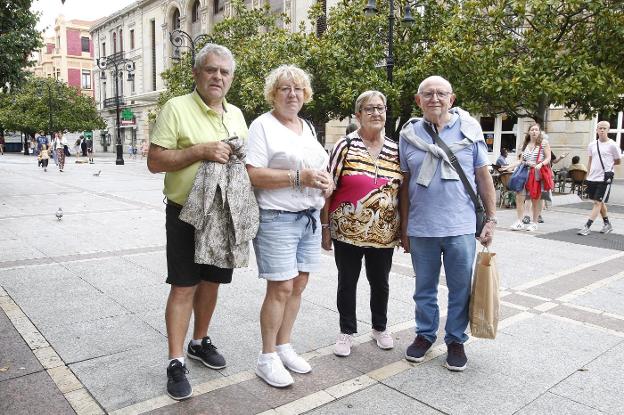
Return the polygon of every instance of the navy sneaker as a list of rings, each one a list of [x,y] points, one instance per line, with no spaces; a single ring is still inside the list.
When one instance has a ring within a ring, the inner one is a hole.
[[[524,216],[522,220],[522,223],[525,224],[529,224],[531,222],[531,218],[528,216]]]
[[[421,335],[417,335],[414,341],[407,349],[405,355],[406,360],[413,362],[422,362],[426,353],[431,347],[432,343],[425,338],[425,337]]]
[[[193,359],[200,360],[205,366],[216,370],[224,368],[226,364],[225,358],[221,354],[217,352],[217,347],[213,345],[209,336],[205,336],[202,340],[200,345],[193,346],[189,341],[187,352],[188,357]]]
[[[537,222],[540,223],[544,223],[544,221],[541,215],[539,215],[538,218]]]
[[[178,359],[172,360],[167,368],[167,375],[168,379],[167,386],[167,392],[170,397],[175,400],[181,400],[189,398],[193,392],[192,388],[186,376],[189,372],[184,364],[182,364]]]
[[[447,343],[447,359],[444,366],[451,371],[455,371],[459,372],[463,371],[466,367],[467,362],[467,358],[465,354],[463,344],[455,342]]]

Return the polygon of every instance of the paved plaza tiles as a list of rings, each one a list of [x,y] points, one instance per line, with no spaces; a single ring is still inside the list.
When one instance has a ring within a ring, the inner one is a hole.
[[[388,320],[397,347],[388,351],[379,350],[370,338],[369,290],[363,276],[358,293],[359,331],[351,357],[339,358],[331,353],[339,325],[335,302],[336,272],[331,253],[324,254],[322,271],[312,275],[304,296],[293,339],[295,348],[306,356],[314,369],[308,375],[294,375],[295,385],[282,390],[271,388],[256,377],[253,370],[260,347],[259,311],[264,293],[264,282],[257,278],[255,265],[236,271],[232,285],[222,287],[210,334],[229,364],[224,370],[212,371],[193,361],[188,361],[195,397],[178,404],[165,395],[166,335],[163,314],[167,295],[162,175],[151,175],[140,158],[117,167],[112,156],[98,156],[95,165],[75,164],[71,157],[64,172],[40,170],[32,156],[5,154],[0,160],[0,414],[307,414],[623,414],[624,378],[624,252],[624,206],[615,206],[610,216],[616,230],[610,235],[593,234],[586,239],[575,234],[589,210],[576,196],[556,196],[552,207],[543,214],[546,221],[536,233],[507,231],[516,214],[510,210],[501,210],[494,244],[502,287],[502,318],[496,340],[470,339],[466,346],[468,370],[453,374],[443,367],[446,349],[440,337],[422,364],[408,363],[402,355],[414,336],[413,272],[408,254],[395,252],[391,281]],[[447,291],[442,278],[438,296],[444,312]],[[60,222],[54,215],[60,206],[65,214]]]

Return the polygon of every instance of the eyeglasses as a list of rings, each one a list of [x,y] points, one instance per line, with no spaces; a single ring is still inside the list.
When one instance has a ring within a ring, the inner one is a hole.
[[[278,91],[284,94],[289,94],[291,91],[295,94],[301,94],[305,91],[303,87],[295,86],[281,86],[277,88]]]
[[[367,106],[362,108],[363,111],[368,115],[373,115],[376,110],[379,114],[382,114],[386,112],[386,106],[380,105],[378,106]]]
[[[442,100],[448,98],[452,93],[453,92],[443,91],[425,91],[419,94],[427,100],[429,100],[433,99],[434,95],[435,95],[440,99]]]

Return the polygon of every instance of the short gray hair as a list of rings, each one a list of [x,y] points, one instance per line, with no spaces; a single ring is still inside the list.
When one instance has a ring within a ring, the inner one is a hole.
[[[355,108],[354,106],[355,113],[359,113],[363,105],[367,102],[374,97],[378,97],[382,99],[385,106],[387,102],[387,100],[384,94],[378,91],[374,90],[369,90],[360,94],[357,98],[355,102]]]
[[[195,61],[193,65],[193,69],[197,70],[202,67],[207,56],[207,55],[212,54],[222,57],[228,58],[232,64],[232,72],[234,72],[236,64],[234,57],[232,53],[227,47],[220,45],[212,43],[206,43],[202,48],[195,56]]]
[[[453,89],[451,83],[446,79],[441,76],[437,75],[433,75],[426,78],[420,83],[417,92],[418,94],[422,93],[423,90],[426,84],[431,81],[438,81],[447,84],[450,90],[449,92],[453,93]]]

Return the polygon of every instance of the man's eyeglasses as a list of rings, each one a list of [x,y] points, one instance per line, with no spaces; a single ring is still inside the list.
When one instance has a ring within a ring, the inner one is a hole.
[[[379,106],[367,106],[362,108],[363,111],[368,115],[373,115],[376,110],[379,114],[381,114],[385,113],[386,109],[386,106],[381,105]]]
[[[425,99],[429,100],[433,99],[434,95],[435,95],[440,99],[442,100],[448,98],[452,93],[453,92],[443,91],[425,91],[419,94]]]

